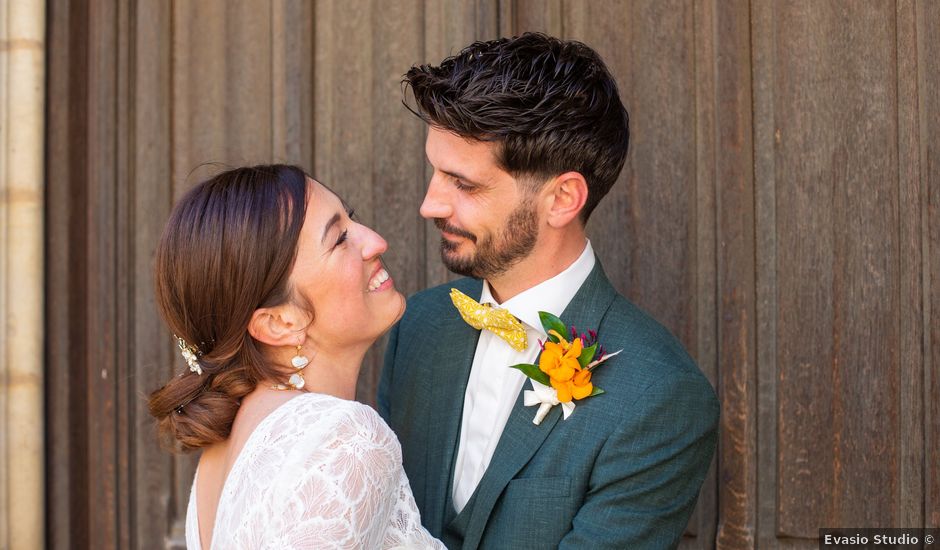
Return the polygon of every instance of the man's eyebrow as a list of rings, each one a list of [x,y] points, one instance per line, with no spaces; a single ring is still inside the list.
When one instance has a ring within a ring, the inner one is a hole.
[[[336,223],[340,221],[341,217],[340,213],[335,213],[330,219],[327,223],[324,229],[323,234],[321,238],[321,243],[323,243],[326,237],[330,230]]]
[[[446,170],[441,170],[441,172],[451,177],[462,181],[468,183],[478,186],[482,185],[481,183],[471,179],[459,173]]]

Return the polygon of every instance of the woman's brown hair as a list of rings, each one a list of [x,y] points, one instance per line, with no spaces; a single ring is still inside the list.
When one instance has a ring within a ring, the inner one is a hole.
[[[149,411],[157,420],[158,433],[174,447],[188,451],[228,439],[241,398],[250,393],[261,380],[274,378],[283,374],[278,366],[269,364],[246,328],[255,309],[283,304],[291,299],[289,279],[307,206],[307,174],[296,166],[268,165],[231,169],[194,186],[174,207],[157,248],[155,262],[156,303],[170,331],[197,350],[201,376],[187,368],[149,396]]]

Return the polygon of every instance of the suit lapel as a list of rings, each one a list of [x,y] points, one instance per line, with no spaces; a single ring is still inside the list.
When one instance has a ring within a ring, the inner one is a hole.
[[[444,308],[435,334],[441,335],[438,341],[428,342],[429,356],[415,358],[432,366],[429,414],[427,420],[427,479],[425,499],[427,514],[426,525],[444,527],[445,508],[451,488],[449,484],[461,423],[465,392],[480,332],[464,322],[455,308],[448,302]],[[482,281],[467,279],[455,282],[454,287],[477,299],[482,289]],[[435,535],[440,536],[439,530]]]
[[[523,400],[524,391],[532,386],[527,380],[518,396],[489,465],[476,491],[476,500],[463,545],[464,550],[477,548],[496,501],[510,481],[532,458],[562,416],[560,406],[555,406],[537,427],[532,421],[536,411],[535,407],[525,407]],[[605,275],[598,259],[593,270],[560,317],[569,326],[581,327],[585,330],[597,327],[616,296],[616,292]]]

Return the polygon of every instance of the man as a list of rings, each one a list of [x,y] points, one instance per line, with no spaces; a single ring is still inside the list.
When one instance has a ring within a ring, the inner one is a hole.
[[[468,277],[414,295],[405,315],[390,335],[378,396],[379,410],[401,439],[404,465],[426,528],[452,548],[675,548],[687,523],[715,449],[719,407],[712,388],[672,334],[613,290],[584,233],[588,217],[615,181],[623,165],[628,145],[628,118],[613,79],[596,53],[585,45],[527,33],[520,37],[472,44],[438,66],[413,67],[404,78],[415,96],[415,112],[429,124],[426,153],[434,171],[420,212],[441,230],[441,256],[448,269]],[[552,380],[544,418],[535,423],[536,406],[527,406],[524,394],[536,386],[513,364],[536,363],[547,336],[538,313],[546,310],[583,334],[594,329],[609,358],[585,377],[604,394],[575,398]],[[474,316],[506,310],[521,323],[504,330]],[[457,310],[452,288],[486,305]]]

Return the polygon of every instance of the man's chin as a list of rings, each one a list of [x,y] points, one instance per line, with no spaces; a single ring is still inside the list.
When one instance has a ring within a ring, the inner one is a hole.
[[[471,258],[468,258],[453,251],[448,251],[442,245],[441,252],[441,258],[444,265],[448,270],[456,274],[469,277],[478,277],[475,264]]]

